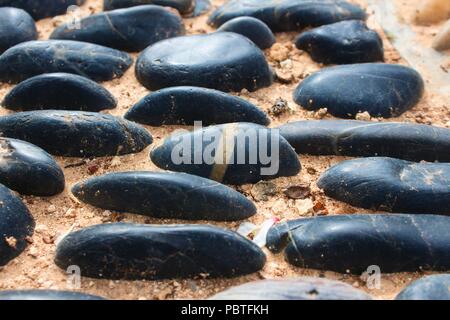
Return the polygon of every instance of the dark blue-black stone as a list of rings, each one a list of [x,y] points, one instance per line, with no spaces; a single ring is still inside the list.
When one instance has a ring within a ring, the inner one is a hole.
[[[264,49],[270,48],[276,41],[275,37],[271,30],[265,23],[258,19],[251,17],[239,17],[231,20],[223,24],[218,30],[219,31],[234,32],[245,36],[254,42],[259,48]]]
[[[7,6],[20,8],[28,12],[33,18],[37,20],[58,15],[66,14],[68,7],[75,5],[80,6],[84,4],[85,0],[0,0],[0,7]]]
[[[153,126],[172,125],[193,125],[195,121],[202,121],[202,125],[206,125],[240,122],[249,122],[263,125],[267,125],[271,122],[266,114],[253,104],[241,98],[219,91],[211,89],[196,87],[189,87],[173,87],[164,89],[149,94],[136,104],[126,113],[125,118],[129,120]]]
[[[22,253],[28,245],[27,238],[32,236],[35,224],[34,220],[27,208],[23,203],[11,190],[0,184],[0,266],[6,265],[10,261]]]
[[[226,91],[240,91],[245,88],[250,91],[254,91],[260,88],[270,86],[273,80],[273,74],[262,51],[249,39],[236,33],[222,32],[216,32],[211,34],[186,36],[163,40],[151,46],[140,55],[136,64],[136,75],[141,84],[151,90],[157,90],[161,88],[186,85],[204,87]]]
[[[416,163],[390,158],[380,158],[368,158],[346,161],[334,166],[323,174],[318,182],[319,188],[323,189],[326,195],[340,201],[362,208],[401,213],[424,213],[450,215],[450,165],[446,163]]]
[[[31,41],[19,44],[5,51],[0,57],[0,82],[16,83],[37,75],[47,73],[64,72],[81,75],[96,81],[105,81],[122,76],[132,63],[132,59],[127,53],[98,45],[82,42],[66,40],[47,40],[43,41]]]
[[[46,290],[10,290],[6,291],[0,291],[0,300],[5,301],[9,301],[16,300],[23,301],[21,300],[30,301],[35,300],[40,301],[53,300],[57,301],[76,300],[106,300],[103,298],[98,296],[77,292],[66,291]]]
[[[364,20],[366,17],[365,11],[358,6],[345,1],[318,1],[296,0],[231,0],[220,7],[210,16],[209,23],[217,27],[234,18],[242,16],[251,16],[264,21],[273,31],[291,31],[300,30],[307,27],[314,27],[333,23],[345,20]]]
[[[295,176],[300,172],[301,166],[296,153],[286,140],[280,136],[278,131],[269,129],[260,125],[245,123],[234,123],[225,125],[213,126],[196,130],[191,133],[173,135],[165,140],[163,144],[151,151],[151,160],[159,167],[166,170],[186,172],[228,184],[239,185],[288,176]]]
[[[212,278],[223,277],[234,277],[257,272],[264,266],[266,258],[261,249],[249,240],[232,231],[205,225],[187,225],[155,226],[134,224],[117,223],[92,226],[67,235],[58,245],[56,252],[55,263],[64,270],[69,266],[76,265],[80,267],[82,276],[94,278],[119,279],[148,279],[153,280],[164,279],[206,277]]]
[[[396,300],[450,300],[450,274],[443,274],[441,275],[436,275],[426,276],[412,283],[404,289],[397,295]]]
[[[33,111],[17,113],[0,117],[0,132],[3,136],[27,141],[42,148],[51,154],[59,156],[74,157],[113,156],[139,152],[152,143],[152,137],[144,128],[132,122],[109,115],[90,112],[72,111],[59,111],[49,110],[47,111]]]
[[[410,109],[418,103],[424,92],[424,82],[421,76],[414,70],[405,66],[377,63],[346,65],[327,68],[315,73],[304,80],[297,88],[294,93],[295,102],[308,110],[316,110],[327,107],[329,113],[339,118],[354,118],[358,113],[367,111],[371,116],[388,118],[398,116]]]
[[[0,183],[15,191],[25,195],[46,196],[52,196],[60,193],[64,190],[65,182],[63,171],[54,159],[46,152],[40,148],[26,142],[18,140],[5,138],[0,138],[0,160],[2,165],[0,167]]]
[[[177,9],[180,13],[185,14],[189,13],[193,11],[196,4],[196,0],[104,0],[104,11],[111,10],[122,8],[127,8],[142,5],[152,4],[161,6],[166,7],[171,7]]]
[[[21,9],[10,7],[0,7],[0,54],[12,47],[20,43],[37,39],[38,35],[34,20],[28,13]]]
[[[297,48],[308,52],[314,61],[327,64],[347,64],[371,62],[384,61],[384,52],[382,40],[378,33],[368,28],[364,21],[352,20],[354,21],[344,21],[333,24],[327,25],[302,33],[296,40],[295,44]]]
[[[279,252],[285,248],[285,258],[292,264],[299,267],[344,273],[361,274],[366,271],[372,266],[379,266],[381,273],[413,272],[422,270],[443,271],[450,270],[450,217],[427,215],[382,215],[378,214],[360,215],[343,215],[311,218],[290,221],[277,225],[270,230],[267,237],[268,248],[274,252]]]
[[[117,102],[110,92],[90,79],[77,75],[66,73],[49,73],[30,78],[22,82],[16,86],[7,94],[2,102],[2,106],[8,109],[17,111],[40,110],[50,109],[61,110],[73,110],[97,112],[106,109],[112,109],[116,107]]]
[[[65,24],[55,29],[50,39],[72,40],[88,42],[97,44],[121,50],[135,52],[140,51],[153,44],[161,40],[178,36],[184,34],[184,27],[181,17],[177,14],[160,6],[152,5],[145,5],[135,7],[99,13],[85,18],[79,21],[79,28],[73,28],[72,24]]]
[[[169,219],[228,221],[241,220],[253,216],[256,212],[256,208],[253,203],[238,192],[228,187],[214,181],[199,177],[181,173],[133,172],[122,172],[109,174],[91,179],[73,186],[72,192],[78,199],[91,205],[105,209],[123,212],[129,212],[153,217]]]
[[[201,15],[205,13],[211,9],[211,4],[210,0],[195,0],[195,6],[194,11],[188,16],[191,17],[196,17]]]
[[[370,157],[381,156],[390,157],[413,161],[450,162],[450,130],[445,128],[407,123],[388,123],[347,120],[315,120],[311,121],[301,121],[290,123],[279,127],[280,133],[295,149],[299,154],[322,155],[332,155],[358,157]]]

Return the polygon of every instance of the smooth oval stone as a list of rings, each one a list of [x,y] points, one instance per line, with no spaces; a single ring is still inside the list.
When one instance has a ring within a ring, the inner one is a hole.
[[[40,74],[59,72],[64,72],[81,75],[96,81],[105,81],[122,76],[132,63],[132,59],[127,53],[98,45],[82,42],[66,40],[47,40],[43,41],[31,41],[19,44],[9,49],[0,56],[0,82],[16,83]]]
[[[135,7],[99,13],[85,18],[79,21],[79,28],[73,28],[73,24],[65,24],[55,29],[50,38],[55,39],[84,41],[101,45],[121,50],[136,52],[142,50],[158,41],[178,36],[184,34],[184,28],[182,20],[180,16],[163,7],[152,5],[144,5]]]
[[[191,17],[196,17],[201,15],[207,12],[211,9],[211,2],[208,0],[195,0],[195,6],[194,11],[188,16]]]
[[[334,166],[323,174],[317,184],[324,191],[326,195],[337,200],[362,208],[391,212],[406,213],[413,213],[450,214],[450,165],[446,163],[416,163],[390,158],[368,158],[346,161]]]
[[[85,0],[24,0],[0,0],[0,7],[7,6],[20,8],[28,12],[33,18],[37,20],[67,13],[68,8],[73,5],[80,6],[84,4]]]
[[[396,300],[450,300],[450,274],[443,274],[441,275],[433,275],[424,277],[414,282],[408,286],[397,295]]]
[[[272,85],[273,75],[262,51],[252,42],[247,38],[236,33],[220,32],[210,34],[185,36],[161,41],[151,46],[140,55],[136,63],[136,75],[141,84],[151,90],[157,90],[163,88],[183,85],[204,87],[226,91],[240,91],[245,88],[251,91]]]
[[[224,125],[207,127],[190,133],[174,135],[165,140],[163,144],[151,151],[151,160],[159,167],[166,170],[186,172],[228,184],[238,185],[273,179],[279,177],[294,176],[300,172],[301,166],[296,153],[286,140],[280,136],[278,131],[269,129],[258,125],[246,123],[235,123]]]
[[[271,122],[266,114],[253,104],[241,98],[224,93],[216,90],[197,87],[189,87],[174,87],[168,88],[149,94],[136,104],[126,113],[125,118],[129,120],[153,126],[172,125],[193,125],[195,121],[202,121],[202,125],[206,125],[240,122],[249,122],[263,125],[267,125]]]
[[[278,252],[285,248],[285,256],[288,262],[298,267],[345,273],[360,274],[366,271],[372,266],[379,266],[381,273],[410,272],[422,270],[445,271],[450,268],[450,236],[448,232],[450,225],[450,217],[427,215],[387,215],[377,214],[361,215],[341,215],[295,220],[277,225],[270,230],[267,237],[267,244],[270,251]]]
[[[157,280],[162,279],[191,278],[200,276],[213,278],[222,277],[234,277],[253,273],[260,270],[264,266],[266,258],[261,249],[252,242],[232,231],[204,225],[187,225],[157,226],[117,223],[89,227],[69,234],[58,244],[56,252],[55,262],[60,268],[65,269],[71,265],[78,265],[81,269],[81,276],[96,278],[137,280],[142,279]]]
[[[4,266],[10,261],[22,253],[28,245],[27,238],[32,236],[35,224],[33,218],[27,208],[20,199],[20,198],[13,194],[11,190],[0,184],[0,266]]]
[[[242,16],[251,16],[264,21],[273,31],[293,31],[303,29],[307,27],[314,27],[333,23],[345,20],[366,20],[366,13],[359,6],[343,1],[317,1],[295,0],[230,0],[222,6],[217,9],[210,17],[208,22],[212,25],[217,27],[232,19]]]
[[[46,111],[33,111],[17,113],[0,117],[0,135],[27,141],[40,147],[53,155],[71,157],[95,157],[121,155],[140,152],[152,142],[152,137],[144,128],[134,123],[114,116],[90,112],[72,111],[59,111],[50,110]]]
[[[276,41],[275,37],[270,29],[265,23],[258,19],[251,17],[238,17],[227,22],[222,25],[218,30],[219,31],[234,32],[242,35],[248,38],[258,46],[259,48],[264,49],[270,48]]]
[[[366,26],[365,22],[353,20],[354,21],[344,21],[333,24],[327,25],[302,33],[296,40],[295,44],[297,48],[308,52],[314,61],[327,64],[348,64],[383,61],[384,59],[384,52],[382,40],[378,33],[370,29]]]
[[[91,179],[73,186],[72,192],[79,200],[100,208],[110,210],[135,213],[153,217],[192,220],[232,221],[246,219],[256,214],[256,208],[252,202],[238,192],[228,187],[213,181],[188,174],[176,173],[136,172],[122,172],[109,174]]]
[[[450,162],[450,129],[407,123],[388,123],[347,120],[314,120],[312,121],[301,121],[290,123],[279,127],[280,133],[295,149],[299,154],[322,155],[332,155],[356,157],[370,157],[381,156],[390,157],[413,161]]]
[[[0,54],[12,47],[20,43],[37,39],[38,35],[33,18],[25,11],[21,9],[10,7],[0,7]]]
[[[104,0],[104,11],[123,8],[127,8],[136,6],[152,4],[161,6],[166,7],[171,7],[177,9],[180,13],[184,14],[189,13],[193,11],[196,4],[196,0]]]
[[[7,291],[0,291],[0,301],[20,300],[31,301],[35,300],[39,301],[52,300],[56,301],[77,300],[106,300],[103,298],[98,296],[77,292],[64,291],[48,290],[11,290]]]
[[[329,113],[339,118],[354,118],[358,113],[367,112],[372,116],[388,118],[398,116],[410,109],[418,103],[424,92],[424,83],[422,77],[413,69],[399,65],[395,65],[376,63],[367,63],[341,66],[326,68],[306,78],[297,88],[294,93],[295,102],[308,110],[316,110],[327,107]]]
[[[40,110],[50,109],[61,110],[76,110],[97,112],[106,109],[112,109],[116,107],[117,102],[110,92],[90,79],[77,75],[66,73],[49,73],[30,78],[22,82],[16,86],[7,94],[2,102],[2,106],[8,109],[17,111]]]
[[[0,138],[0,160],[2,165],[0,167],[0,183],[15,191],[25,195],[46,196],[52,196],[61,193],[65,187],[65,181],[63,171],[55,160],[45,151],[29,143],[19,140],[4,138]]]
[[[264,280],[251,282],[236,286],[217,294],[210,298],[210,300],[303,300],[371,300],[371,297],[361,290],[356,289],[349,285],[342,282],[320,278],[301,277],[303,278],[298,278],[278,280]]]

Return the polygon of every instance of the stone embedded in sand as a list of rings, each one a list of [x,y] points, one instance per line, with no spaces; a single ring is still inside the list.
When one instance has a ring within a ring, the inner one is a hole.
[[[37,20],[58,15],[61,15],[66,13],[69,7],[74,6],[80,6],[84,4],[85,0],[0,0],[0,7],[15,7],[20,8],[28,12],[33,18]]]
[[[441,275],[436,275],[426,276],[412,283],[404,289],[397,295],[396,300],[450,300],[450,274],[443,274]]]
[[[415,19],[416,23],[420,24],[425,25],[436,23],[450,18],[450,1],[446,0],[426,0],[421,3],[421,5],[416,11]]]
[[[42,41],[31,41],[19,44],[9,49],[0,56],[0,82],[17,83],[34,76],[46,73],[64,72],[71,73],[87,77],[95,81],[105,81],[122,76],[132,63],[131,57],[126,53],[113,49],[93,44],[83,42],[64,40],[46,40]]]
[[[202,125],[206,125],[240,122],[249,122],[264,125],[268,125],[270,121],[267,115],[257,107],[244,99],[215,90],[206,88],[182,86],[163,89],[149,94],[136,104],[126,113],[125,118],[129,120],[153,126],[172,125],[193,125],[195,121],[201,121]]]
[[[85,18],[79,21],[79,27],[73,28],[72,24],[65,24],[55,29],[51,36],[51,39],[73,40],[88,42],[97,44],[121,50],[136,52],[144,49],[158,41],[178,36],[184,34],[184,28],[182,20],[180,16],[163,7],[152,5],[144,5],[135,7],[99,13]]]
[[[258,19],[251,17],[239,17],[231,20],[223,24],[218,30],[219,31],[234,32],[242,35],[248,38],[256,44],[259,48],[264,49],[270,48],[276,41],[275,37],[269,27],[265,23]]]
[[[448,50],[450,49],[450,19],[444,26],[440,32],[436,36],[433,42],[433,48],[439,51],[443,51]]]
[[[0,54],[12,47],[20,43],[37,39],[38,36],[34,20],[32,18],[28,13],[23,10],[11,7],[0,7]]]
[[[2,102],[2,106],[8,109],[17,111],[40,110],[50,109],[61,110],[74,110],[98,112],[104,109],[112,109],[116,107],[117,102],[110,92],[90,79],[77,75],[65,73],[49,73],[30,78],[22,82],[16,86],[7,94]]]
[[[156,226],[133,224],[115,223],[93,226],[71,233],[61,240],[57,247],[55,261],[56,265],[65,270],[68,266],[75,265],[80,266],[82,276],[94,278],[138,280],[143,279],[157,280],[162,279],[205,277],[215,278],[220,277],[235,277],[257,272],[264,266],[266,258],[260,248],[250,241],[236,233],[228,230],[204,225],[186,225]]]
[[[295,102],[308,110],[318,110],[325,107],[331,115],[342,118],[354,118],[358,113],[367,112],[373,117],[381,117],[388,118],[398,116],[410,109],[418,103],[424,92],[424,82],[421,76],[413,69],[399,65],[376,63],[366,63],[340,66],[327,68],[315,73],[304,80],[297,88],[294,93]]]
[[[195,0],[195,6],[194,11],[188,16],[191,17],[196,17],[201,15],[205,13],[211,9],[211,4],[210,0]]]
[[[355,160],[345,161],[333,167],[324,173],[318,182],[319,188],[323,189],[326,195],[340,201],[362,208],[402,213],[424,213],[450,215],[450,165],[446,163],[416,163],[390,158],[365,158]]]
[[[421,270],[442,271],[450,270],[450,262],[450,217],[427,215],[384,215],[378,214],[358,215],[341,215],[295,220],[280,224],[270,229],[267,238],[268,248],[275,253],[285,249],[284,253],[287,261],[297,267],[344,273],[361,274],[368,271],[372,267],[379,267],[381,273],[412,272]]]
[[[10,290],[6,291],[0,291],[0,301],[15,300],[37,300],[41,301],[46,300],[64,301],[69,300],[106,300],[103,298],[98,296],[77,292],[66,291],[46,290]]]
[[[125,8],[143,5],[158,5],[164,7],[171,7],[177,9],[180,13],[184,14],[192,12],[196,4],[196,0],[104,0],[104,11]]]
[[[139,81],[150,90],[156,90],[167,87],[186,85],[204,87],[226,91],[240,91],[245,88],[251,91],[272,85],[273,75],[262,51],[249,39],[238,34],[226,32],[218,32],[210,34],[185,36],[161,41],[146,49],[139,57],[136,64],[136,75]]]
[[[347,64],[371,62],[384,61],[383,41],[375,31],[369,29],[363,21],[345,21],[323,26],[303,33],[296,39],[296,47],[309,53],[314,61],[327,64]]]
[[[27,141],[40,147],[53,155],[71,157],[113,156],[140,152],[152,142],[152,137],[144,128],[132,122],[109,115],[90,112],[72,111],[60,111],[51,110],[47,111],[31,111],[11,114],[0,118],[0,135]]]
[[[250,16],[262,20],[274,31],[290,31],[299,30],[308,27],[315,27],[345,20],[365,20],[366,16],[365,11],[358,6],[345,1],[317,1],[295,0],[231,0],[220,7],[211,15],[208,22],[213,26],[217,27],[234,18],[242,16]]]
[[[381,156],[397,158],[411,161],[450,162],[450,130],[445,128],[407,123],[388,123],[347,120],[315,120],[311,121],[301,121],[289,123],[279,127],[280,133],[295,149],[299,154],[322,155],[332,155],[358,157],[370,157]]]

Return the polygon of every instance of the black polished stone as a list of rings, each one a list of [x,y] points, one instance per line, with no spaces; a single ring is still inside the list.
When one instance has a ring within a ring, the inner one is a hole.
[[[426,276],[412,283],[402,290],[397,296],[395,300],[422,300],[420,301],[429,300],[450,300],[450,274],[444,274],[440,275],[434,275]]]
[[[83,293],[79,292],[63,291],[49,290],[9,290],[7,291],[0,291],[0,301],[13,301],[17,300],[22,301],[55,301],[78,300],[105,300],[104,298],[97,296]]]
[[[270,48],[276,41],[275,37],[271,30],[265,23],[258,19],[251,17],[239,17],[231,20],[227,22],[218,28],[218,31],[233,32],[240,34],[248,38],[258,46],[259,48],[264,49]]]
[[[196,4],[196,0],[104,0],[104,11],[123,8],[127,8],[142,5],[151,5],[149,4],[157,5],[165,7],[171,7],[177,9],[180,13],[185,14],[189,13],[193,11]]]
[[[38,35],[34,20],[28,13],[23,10],[11,7],[0,7],[0,54],[1,54],[8,49],[20,43],[37,39]]]
[[[0,7],[15,7],[20,8],[28,12],[33,18],[37,20],[67,13],[68,8],[75,5],[80,6],[85,3],[85,0],[0,0]]]

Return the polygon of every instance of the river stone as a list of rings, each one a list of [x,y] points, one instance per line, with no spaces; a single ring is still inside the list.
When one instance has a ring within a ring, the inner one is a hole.
[[[265,23],[258,19],[251,17],[239,17],[231,20],[223,24],[218,30],[219,31],[234,32],[242,35],[248,38],[256,44],[259,48],[264,49],[270,48],[276,41],[275,37],[271,30]]]
[[[56,252],[55,263],[64,270],[69,266],[76,265],[80,267],[82,276],[95,278],[137,280],[142,279],[157,280],[166,279],[207,277],[211,278],[224,277],[235,277],[252,273],[259,271],[265,264],[266,257],[260,248],[252,242],[232,231],[205,225],[173,225],[157,226],[117,223],[92,226],[69,234],[59,242]]]
[[[186,172],[228,184],[239,185],[277,178],[297,175],[300,171],[301,167],[298,157],[293,149],[285,139],[280,136],[278,131],[269,129],[258,125],[246,123],[236,123],[209,127],[196,130],[190,133],[174,135],[165,140],[163,144],[151,152],[151,159],[159,167],[166,170]]]
[[[328,112],[334,116],[342,118],[354,118],[358,113],[367,112],[372,116],[388,118],[398,116],[410,109],[418,103],[424,92],[424,83],[422,77],[414,70],[405,66],[376,63],[346,65],[327,68],[315,73],[304,80],[297,88],[294,93],[295,102],[308,110],[318,110],[322,108],[327,108]]]
[[[296,40],[295,44],[297,48],[308,52],[314,61],[327,64],[349,64],[371,62],[384,61],[384,56],[383,43],[381,38],[378,33],[368,28],[364,21],[351,20],[353,21],[344,21],[333,24],[327,25],[302,33]]]
[[[207,12],[211,9],[211,4],[210,0],[195,0],[195,6],[194,11],[188,16],[191,17],[196,17],[201,15]]]
[[[55,29],[51,36],[51,39],[74,40],[88,42],[97,44],[121,50],[134,52],[141,51],[150,45],[161,40],[178,36],[184,34],[184,28],[182,20],[179,15],[159,6],[153,5],[144,5],[135,7],[99,13],[85,18],[81,20],[79,28],[73,28],[72,24],[64,24]]]
[[[186,85],[204,87],[226,91],[240,91],[245,88],[250,91],[254,91],[260,88],[270,86],[273,80],[273,75],[262,51],[249,39],[236,33],[222,32],[209,34],[185,36],[161,41],[147,48],[138,58],[136,64],[136,75],[139,81],[150,90],[156,90],[167,87]]]
[[[289,123],[280,127],[280,134],[294,147],[298,154],[323,155],[332,155],[356,157],[370,157],[381,156],[397,158],[411,161],[450,162],[450,129],[407,123],[388,123],[347,120],[313,120]]]
[[[0,54],[1,54],[8,49],[20,43],[37,39],[38,35],[33,18],[24,10],[11,7],[0,7]]]
[[[32,236],[35,224],[32,216],[19,197],[13,194],[11,190],[0,184],[0,262],[0,266],[4,266],[11,260],[20,255],[28,245],[27,239]]]
[[[151,135],[141,126],[129,121],[109,115],[90,112],[72,111],[61,111],[50,110],[46,111],[33,111],[11,114],[0,118],[0,135],[27,141],[42,148],[51,154],[58,156],[73,157],[97,157],[121,155],[140,152],[153,142]]]
[[[78,300],[107,300],[102,297],[97,296],[83,293],[79,292],[63,291],[49,290],[9,290],[7,291],[0,291],[0,301],[12,301],[16,300],[23,301],[55,301]]]
[[[0,7],[13,7],[20,8],[28,12],[33,18],[37,20],[67,13],[67,9],[71,6],[80,6],[84,4],[85,0],[26,0],[0,0]]]
[[[293,300],[371,300],[371,297],[364,292],[342,282],[321,278],[304,277],[300,278],[277,280],[266,280],[256,281],[233,287],[217,294],[210,298],[210,300],[274,300],[278,301]]]
[[[397,295],[396,300],[450,300],[450,274],[443,274],[441,275],[436,275],[426,276],[414,282],[408,286]]]
[[[91,205],[104,209],[123,212],[129,212],[152,217],[168,219],[201,220],[228,221],[242,220],[253,216],[256,212],[256,208],[252,202],[235,190],[214,181],[192,175],[180,173],[136,172],[122,172],[109,174],[98,177],[76,184],[71,191],[80,200]]]
[[[202,125],[209,126],[207,125],[240,122],[249,122],[264,125],[268,125],[270,121],[267,115],[257,107],[244,99],[215,90],[211,89],[196,87],[189,87],[174,87],[163,89],[159,91],[151,93],[145,97],[136,104],[126,113],[125,118],[129,120],[153,126],[172,125],[193,125],[195,121],[202,121]]]
[[[165,7],[171,7],[177,9],[181,14],[185,14],[189,13],[193,11],[196,4],[196,0],[104,0],[104,11],[125,8],[143,5],[157,5]]]
[[[46,40],[42,41],[31,41],[19,44],[5,51],[0,57],[0,82],[17,83],[34,76],[46,73],[64,72],[76,74],[89,78],[95,81],[106,81],[122,76],[132,63],[131,57],[126,53],[113,49],[94,44],[82,42],[66,40]]]
[[[368,158],[346,161],[334,166],[323,174],[318,182],[319,188],[323,189],[326,195],[337,200],[362,208],[401,213],[424,213],[450,215],[450,165],[446,163],[416,163],[390,158],[380,158]]]
[[[230,0],[222,6],[217,9],[210,17],[208,23],[217,27],[232,19],[242,16],[251,16],[261,20],[267,24],[273,31],[291,31],[300,30],[309,27],[314,27],[333,23],[345,20],[366,20],[366,13],[359,6],[343,1],[317,1],[295,0]]]
[[[373,266],[379,266],[381,273],[413,272],[422,270],[443,271],[449,270],[450,266],[450,217],[427,215],[389,215],[377,214],[361,215],[357,214],[320,217],[296,220],[279,224],[269,230],[267,241],[268,248],[275,253],[285,249],[284,253],[287,261],[297,267],[344,273],[361,274]]]
[[[42,110],[46,109],[65,110],[73,110],[97,112],[106,109],[112,109],[116,107],[117,102],[110,92],[90,79],[77,75],[65,73],[49,73],[30,78],[22,82],[13,88],[5,97],[1,105],[8,109],[16,111]]]

